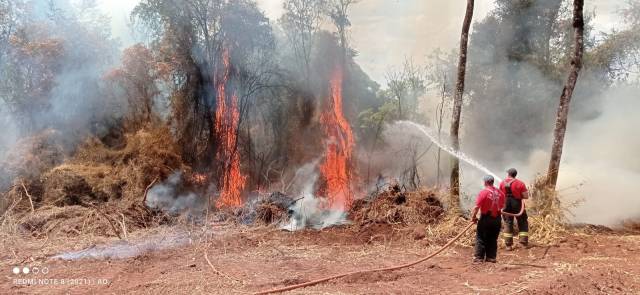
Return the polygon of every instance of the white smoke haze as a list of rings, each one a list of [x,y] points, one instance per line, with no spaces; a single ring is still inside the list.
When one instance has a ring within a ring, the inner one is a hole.
[[[46,129],[54,129],[60,132],[60,140],[72,148],[89,134],[102,135],[107,132],[110,124],[121,117],[126,110],[119,102],[105,100],[102,78],[107,69],[115,65],[117,61],[117,49],[115,40],[111,37],[108,17],[95,8],[76,1],[62,0],[49,1],[38,0],[27,2],[26,9],[22,11],[23,17],[34,23],[23,30],[25,41],[38,41],[46,38],[61,42],[62,53],[58,61],[60,67],[53,76],[53,87],[46,98],[37,98],[44,101],[43,105],[34,104],[35,109],[14,111],[15,106],[21,104],[22,97],[12,97],[7,93],[1,92],[0,109],[1,120],[4,130],[0,138],[0,156],[4,158],[4,152],[10,149],[19,138],[30,136]],[[22,59],[20,67],[37,69],[38,60]],[[50,15],[52,9],[56,11],[55,17]],[[0,59],[1,66],[8,61]]]
[[[569,188],[567,197],[581,198],[584,202],[574,210],[576,222],[615,225],[627,219],[640,219],[640,201],[636,187],[640,182],[640,135],[640,116],[636,113],[640,106],[638,96],[640,86],[621,85],[613,87],[601,95],[602,107],[600,116],[587,122],[569,121],[568,132],[560,172],[558,189]]]
[[[371,151],[371,147],[361,147],[357,153],[361,177],[369,187],[367,191],[374,191],[378,189],[380,184],[391,183],[396,183],[408,185],[420,185],[434,186],[438,183],[437,147],[419,130],[396,123],[386,125],[376,145],[375,150]],[[440,184],[446,184],[448,179],[449,163],[446,153],[442,151],[440,165]],[[420,179],[412,179],[412,172],[418,170]]]
[[[182,173],[179,171],[174,173],[165,181],[152,187],[148,192],[146,201],[146,205],[150,208],[161,210],[173,215],[184,214],[191,216],[197,217],[202,215],[206,209],[207,204],[206,199],[192,192],[182,192],[181,186],[183,185]]]
[[[640,218],[640,200],[636,196],[634,185],[640,182],[640,157],[634,156],[640,148],[640,140],[637,129],[640,124],[640,118],[634,112],[640,104],[635,94],[640,90],[637,86],[621,85],[613,87],[596,99],[602,106],[600,115],[594,119],[588,120],[573,117],[569,124],[560,172],[558,187],[562,200],[567,204],[578,203],[577,207],[572,209],[572,222],[612,225],[616,225],[625,220]],[[430,149],[431,143],[438,143],[437,138],[433,131],[422,125],[406,121],[388,125],[383,134],[385,147],[374,153],[369,164],[385,177],[397,178],[401,183],[406,183],[405,175],[407,170],[413,163],[416,149],[424,151],[425,155],[417,161],[422,176],[426,183],[434,183],[434,155],[438,148]],[[518,177],[531,184],[538,175],[546,173],[550,154],[541,147],[530,152],[528,157],[521,160],[514,156],[510,167],[501,167],[496,163],[484,167],[482,162],[461,152],[455,154],[462,157],[462,174],[463,206],[469,207],[473,197],[482,186],[482,175],[493,174],[498,181],[508,168],[515,167],[520,171]],[[476,158],[492,158],[491,154],[495,153],[506,154],[505,158],[509,157],[507,151],[498,146],[492,146]],[[447,135],[442,135],[441,144],[444,149],[448,149],[450,140]],[[441,165],[447,167],[450,159],[446,156],[442,156]],[[449,170],[445,168],[443,178],[448,179]]]
[[[482,155],[474,155],[465,152],[463,144],[461,151],[454,151],[450,145],[451,140],[447,132],[443,131],[438,141],[437,130],[432,130],[426,126],[409,121],[398,121],[388,125],[383,133],[384,146],[372,154],[369,164],[371,168],[373,177],[377,177],[375,173],[379,173],[388,182],[395,182],[409,187],[413,186],[411,179],[411,170],[415,164],[420,182],[416,186],[438,187],[443,189],[449,185],[451,154],[455,154],[460,158],[462,204],[466,209],[473,205],[473,198],[482,187],[482,177],[488,174],[493,175],[497,182],[503,177],[502,168],[498,169],[493,165],[488,165],[480,160]],[[487,153],[499,153],[500,149],[496,148],[487,151]],[[440,148],[440,161],[438,166],[438,152]]]
[[[293,192],[296,192],[295,197],[301,199],[294,203],[289,207],[289,211],[292,213],[288,221],[280,225],[280,229],[291,231],[301,230],[306,228],[319,229],[348,223],[347,214],[344,210],[326,209],[330,207],[327,198],[324,198],[315,196],[316,184],[319,178],[318,169],[318,164],[319,160],[315,160],[304,165],[296,171],[294,179]]]
[[[569,218],[572,222],[609,225],[614,226],[619,225],[622,221],[640,218],[640,200],[637,196],[635,185],[640,182],[640,158],[636,155],[640,147],[640,137],[637,129],[640,124],[636,111],[640,106],[637,94],[640,90],[638,86],[622,84],[610,88],[593,100],[598,102],[600,114],[593,118],[583,118],[573,111],[569,121],[559,176],[558,188],[561,199],[565,204],[577,203],[577,207],[571,208],[572,214]],[[506,175],[506,168],[515,167],[519,172],[518,177],[531,185],[537,176],[545,174],[548,166],[550,145],[539,144],[539,147],[527,153],[527,157],[516,156],[521,153],[510,152],[507,147],[489,146],[484,152],[473,157],[500,176]],[[470,165],[462,164],[461,188],[466,198],[462,205],[469,206],[472,198],[482,186],[482,177],[487,172]],[[400,124],[391,126],[385,133],[385,140],[393,142],[403,142],[400,138],[401,131],[396,129]],[[496,154],[500,154],[511,163],[507,166],[489,161]],[[548,133],[543,143],[550,142],[552,134]],[[426,146],[432,140],[423,135]],[[462,151],[467,142],[463,136]],[[423,174],[430,177],[430,173],[426,169]],[[404,136],[412,136],[405,131]],[[449,144],[447,138],[443,144]],[[395,158],[387,156],[390,160]]]
[[[193,243],[195,237],[190,232],[177,230],[172,230],[167,233],[163,233],[132,240],[121,240],[108,244],[98,245],[94,245],[82,250],[65,252],[59,254],[52,257],[54,259],[69,260],[92,259],[100,260],[111,259],[124,259],[136,257],[151,252],[155,252],[175,248]]]

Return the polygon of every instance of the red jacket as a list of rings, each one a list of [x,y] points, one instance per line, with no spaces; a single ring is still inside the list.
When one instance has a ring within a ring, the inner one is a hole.
[[[505,195],[501,191],[496,188],[492,186],[486,186],[478,195],[476,201],[476,206],[479,207],[481,214],[486,214],[491,213],[492,216],[495,217],[499,216],[501,210],[505,204]]]
[[[505,187],[507,183],[510,183],[510,186],[512,194],[516,199],[522,199],[522,197],[523,193],[528,191],[526,186],[524,182],[523,182],[518,179],[511,178],[509,177],[501,182],[500,185],[500,189],[505,196],[507,195],[507,192]]]

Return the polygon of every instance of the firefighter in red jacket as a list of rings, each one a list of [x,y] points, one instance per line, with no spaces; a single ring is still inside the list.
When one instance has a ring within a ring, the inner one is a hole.
[[[516,214],[521,212],[523,199],[528,199],[528,191],[526,186],[523,182],[516,178],[517,172],[516,168],[510,168],[507,172],[507,178],[501,182],[500,187],[501,192],[506,196],[506,202],[504,211],[509,213]],[[528,217],[525,209],[521,215],[515,218],[517,221],[519,233],[519,243],[525,247],[528,247],[528,231],[529,233]],[[514,221],[514,216],[504,216],[505,226],[504,239],[507,250],[513,250],[513,239],[515,234]]]
[[[494,187],[494,179],[491,175],[484,176],[484,189],[477,195],[476,204],[471,214],[472,221],[477,223],[477,231],[475,249],[474,262],[480,262],[484,261],[496,263],[498,242],[501,226],[501,210],[504,206],[505,198],[501,191]],[[480,212],[480,219],[477,218],[477,212]]]

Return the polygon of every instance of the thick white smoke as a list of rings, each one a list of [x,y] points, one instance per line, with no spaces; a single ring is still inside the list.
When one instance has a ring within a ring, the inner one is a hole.
[[[181,214],[186,214],[190,216],[201,216],[206,208],[206,198],[201,197],[192,192],[182,192],[181,188],[183,181],[181,172],[175,172],[164,182],[156,185],[151,188],[147,194],[146,205],[150,208],[159,209],[174,215]]]
[[[636,95],[640,90],[637,85],[620,85],[612,87],[597,99],[601,106],[599,115],[589,120],[574,116],[570,118],[560,170],[558,189],[565,204],[572,204],[579,200],[577,208],[570,208],[573,214],[570,218],[574,222],[581,222],[614,226],[625,220],[640,218],[640,200],[635,192],[635,184],[640,183],[640,157],[636,155],[640,147],[640,137],[637,129],[640,124],[640,118],[634,112],[640,105]],[[432,140],[413,129],[407,129],[405,124],[394,124],[387,127],[383,135],[386,146],[375,152],[368,162],[386,177],[395,177],[405,183],[403,176],[417,154],[412,150],[427,151],[427,154],[417,158],[417,164],[424,184],[432,184],[436,182],[434,178],[436,149],[428,150]],[[549,152],[542,144],[523,158],[509,156],[508,151],[499,146],[492,146],[485,149],[484,154],[470,155],[499,176],[503,176],[507,168],[514,167],[519,170],[519,177],[530,185],[537,175],[546,173],[549,160]],[[487,172],[462,162],[462,190],[467,204],[482,186],[481,179]],[[488,161],[495,153],[502,154],[510,163],[508,167]],[[449,157],[442,155],[441,165],[448,167]],[[446,169],[441,173],[445,183],[448,178],[450,171]],[[443,135],[443,143],[449,144],[448,136]],[[465,141],[463,136],[463,151]]]
[[[573,222],[599,224],[614,226],[626,220],[637,220],[640,216],[640,200],[637,196],[635,185],[640,183],[640,158],[637,154],[640,149],[640,137],[637,129],[640,124],[640,120],[635,111],[640,105],[637,94],[640,90],[638,86],[623,85],[610,88],[597,99],[601,106],[599,115],[590,121],[574,117],[570,118],[565,142],[557,187],[562,200],[566,204],[578,203],[577,207],[571,208],[572,216],[568,216]],[[518,168],[519,177],[530,184],[538,174],[546,173],[549,161],[550,144],[547,150],[541,147],[529,153],[529,157],[524,159],[513,158],[511,166]],[[481,173],[469,167],[463,170],[463,189],[469,195],[473,195],[480,186]],[[499,152],[499,146],[486,152]]]
[[[318,161],[317,160],[302,166],[297,170],[294,179],[293,191],[298,192],[296,195],[302,198],[289,207],[292,214],[288,222],[282,224],[280,228],[285,230],[294,231],[306,228],[322,229],[331,226],[343,224],[347,223],[346,212],[339,210],[331,210],[326,198],[320,198],[314,195],[316,190],[315,185],[319,178],[318,169]]]
[[[639,134],[640,118],[637,114],[640,103],[637,95],[640,90],[638,86],[617,86],[602,94],[602,114],[594,120],[583,122],[570,122],[559,177],[559,188],[576,187],[566,191],[567,197],[579,197],[584,201],[575,211],[575,221],[601,224],[614,225],[626,219],[640,219],[640,199],[637,195],[636,185],[640,183],[640,138]]]

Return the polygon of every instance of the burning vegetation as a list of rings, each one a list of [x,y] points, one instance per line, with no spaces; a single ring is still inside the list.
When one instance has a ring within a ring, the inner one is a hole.
[[[238,143],[238,132],[240,116],[238,106],[238,95],[233,90],[229,96],[226,89],[231,69],[230,59],[228,49],[223,49],[222,58],[222,74],[216,79],[217,87],[217,94],[215,118],[215,129],[220,141],[217,155],[221,173],[219,196],[217,202],[218,207],[228,206],[231,207],[238,207],[242,205],[242,194],[245,186],[246,178],[241,172],[239,148]]]
[[[325,184],[325,188],[320,190],[319,194],[325,196],[329,199],[329,205],[332,209],[339,210],[346,210],[350,208],[354,198],[354,176],[355,172],[353,158],[352,154],[355,147],[355,143],[351,127],[343,113],[343,69],[337,68],[331,78],[330,85],[330,96],[326,104],[326,109],[321,115],[320,121],[323,126],[325,134],[326,148],[323,162],[320,167]]]
[[[630,104],[637,89],[640,24],[637,17],[640,5],[634,0],[622,12],[629,25],[608,35],[588,31],[590,19],[575,19],[568,1],[532,1],[530,6],[497,0],[495,9],[471,29],[471,13],[464,23],[462,58],[438,51],[422,67],[409,60],[399,68],[389,71],[383,86],[372,80],[358,62],[358,51],[349,43],[350,13],[359,1],[284,0],[282,16],[275,22],[269,19],[254,0],[141,0],[131,12],[132,28],[145,33],[145,41],[122,50],[109,32],[109,23],[92,0],[77,6],[69,1],[51,1],[50,7],[36,0],[0,1],[0,122],[7,130],[0,138],[0,210],[3,234],[119,237],[124,240],[134,231],[179,223],[200,224],[229,221],[237,225],[264,225],[284,230],[325,229],[333,226],[374,239],[377,230],[412,232],[415,239],[439,242],[455,236],[473,203],[467,198],[480,187],[479,176],[517,163],[529,178],[540,171],[538,163],[553,159],[548,179],[537,180],[532,191],[532,240],[548,244],[558,242],[568,230],[567,206],[576,200],[562,198],[562,172],[582,169],[558,168],[568,121],[607,125],[621,109],[601,106],[616,103],[601,98],[610,90]],[[632,175],[626,184],[639,179],[635,162],[617,158],[597,168],[623,163],[621,170]],[[590,136],[582,135],[572,147],[592,155]],[[609,141],[624,139],[635,130],[624,124]],[[625,214],[628,226],[637,230],[636,210]],[[556,99],[562,94],[563,103],[554,125]],[[573,95],[576,108],[571,119],[567,109]],[[566,67],[573,64],[570,76],[563,90]],[[443,132],[445,123],[452,123],[451,133]],[[541,152],[553,143],[553,154]],[[628,149],[639,146],[636,139]]]

